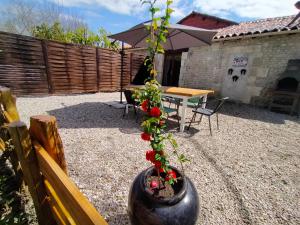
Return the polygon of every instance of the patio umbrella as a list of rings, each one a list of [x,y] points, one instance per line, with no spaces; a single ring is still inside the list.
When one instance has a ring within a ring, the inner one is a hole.
[[[216,30],[210,30],[189,26],[178,24],[170,24],[168,27],[168,34],[166,42],[163,46],[165,50],[174,50],[186,48],[206,45],[210,45],[213,37],[217,32]],[[150,36],[150,31],[145,27],[151,25],[151,21],[149,22],[142,23],[135,26],[126,31],[109,36],[109,38],[130,44],[133,47],[147,47],[146,39]],[[122,93],[123,85],[122,81],[123,77],[123,71],[121,68],[121,103],[122,101]],[[122,44],[122,52],[124,50]],[[124,63],[122,59],[121,64]],[[120,66],[123,68],[123,65]]]

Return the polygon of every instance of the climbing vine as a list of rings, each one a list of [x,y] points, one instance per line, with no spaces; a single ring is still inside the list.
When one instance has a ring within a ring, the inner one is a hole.
[[[160,180],[164,183],[167,182],[172,185],[177,181],[177,174],[171,169],[168,155],[166,151],[167,146],[166,142],[170,143],[172,147],[172,151],[177,157],[181,165],[183,173],[183,163],[189,161],[183,154],[179,154],[177,150],[178,148],[178,144],[171,134],[165,133],[166,123],[166,115],[163,110],[161,94],[161,87],[156,79],[157,73],[155,66],[155,55],[159,53],[164,53],[163,45],[167,41],[169,21],[173,11],[170,7],[173,1],[169,0],[166,0],[166,9],[163,17],[156,17],[156,13],[160,12],[160,8],[156,7],[156,0],[146,0],[141,3],[144,4],[148,4],[151,17],[151,22],[146,27],[150,34],[146,41],[148,45],[148,60],[144,63],[148,65],[148,70],[150,73],[150,77],[145,82],[145,86],[142,88],[136,89],[134,95],[136,101],[140,103],[142,109],[146,114],[145,118],[142,123],[143,132],[141,135],[142,140],[149,142],[150,150],[146,151],[146,159],[152,163],[155,167]]]

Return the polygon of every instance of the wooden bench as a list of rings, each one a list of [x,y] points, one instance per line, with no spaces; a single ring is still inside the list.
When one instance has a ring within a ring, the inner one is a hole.
[[[0,103],[1,113],[7,125],[10,136],[15,149],[15,153],[22,172],[24,181],[27,185],[35,207],[39,225],[50,225],[57,224],[65,225],[69,224],[86,225],[106,225],[108,224],[89,201],[79,190],[67,175],[67,170],[62,143],[58,131],[55,117],[51,116],[34,116],[30,118],[30,128],[28,129],[25,123],[19,121],[19,115],[15,103],[15,99],[8,88],[0,87]],[[4,139],[0,143],[5,144]]]

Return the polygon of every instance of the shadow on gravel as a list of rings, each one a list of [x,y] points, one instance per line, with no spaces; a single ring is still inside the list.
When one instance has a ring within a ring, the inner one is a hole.
[[[238,209],[240,216],[245,224],[249,225],[253,224],[250,213],[247,207],[244,202],[243,198],[238,189],[230,179],[230,178],[222,168],[222,167],[217,164],[217,160],[213,157],[207,152],[203,149],[200,143],[193,139],[190,139],[190,141],[201,153],[205,158],[215,169],[220,175],[221,176],[223,181],[228,189],[235,197],[235,199],[239,208]]]
[[[141,130],[140,124],[143,117],[143,113],[141,112],[138,113],[138,121],[136,121],[133,110],[129,108],[129,113],[123,119],[123,109],[117,109],[107,105],[101,102],[88,102],[70,106],[62,105],[62,108],[55,109],[47,112],[48,114],[56,117],[58,124],[60,128],[70,129],[83,128],[119,128],[120,132],[128,134],[140,134]],[[178,126],[177,121],[173,118],[167,121],[167,131],[171,133],[178,134]],[[183,133],[184,137],[190,137],[195,135],[199,130],[192,128],[193,132]]]
[[[276,124],[284,124],[286,120],[293,121],[299,123],[300,123],[299,119],[295,116],[290,116],[290,115],[271,112],[267,109],[255,107],[250,105],[244,104],[240,104],[229,102],[227,102],[222,108],[219,113],[230,116],[238,117],[251,120],[256,120],[269,123]],[[208,103],[208,108],[213,108],[213,106]]]
[[[101,102],[87,102],[75,105],[69,106],[62,106],[62,108],[54,109],[56,110],[47,111],[48,114],[56,117],[60,128],[70,129],[83,128],[118,128],[126,130],[127,129],[139,129],[139,124],[134,121],[131,110],[127,118],[122,119],[123,109],[117,109],[107,105]],[[128,119],[132,117],[132,119]]]

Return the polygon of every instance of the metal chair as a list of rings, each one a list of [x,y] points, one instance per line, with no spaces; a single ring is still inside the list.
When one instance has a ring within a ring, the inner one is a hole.
[[[199,102],[197,106],[198,107],[191,111],[194,112],[193,116],[191,120],[187,129],[189,130],[190,127],[192,122],[194,122],[195,119],[197,114],[199,114],[201,115],[198,123],[199,125],[201,121],[203,116],[204,115],[208,117],[209,123],[210,135],[212,135],[211,123],[210,118],[213,114],[216,114],[217,120],[217,129],[219,129],[218,112],[221,108],[225,101],[229,99],[228,97],[223,97],[225,98],[218,99],[218,103],[214,109],[212,110],[213,109],[202,108],[202,103]]]
[[[204,103],[203,101],[203,97],[193,97],[195,98],[191,98],[187,100],[187,106],[191,108],[195,108],[194,109],[198,107],[199,105]]]
[[[133,92],[130,90],[125,90],[124,93],[126,100],[127,101],[123,112],[123,119],[128,112],[129,107],[133,107],[136,119],[136,123],[138,120],[138,115],[137,110],[139,106],[137,102],[134,99],[132,95],[133,95]]]

